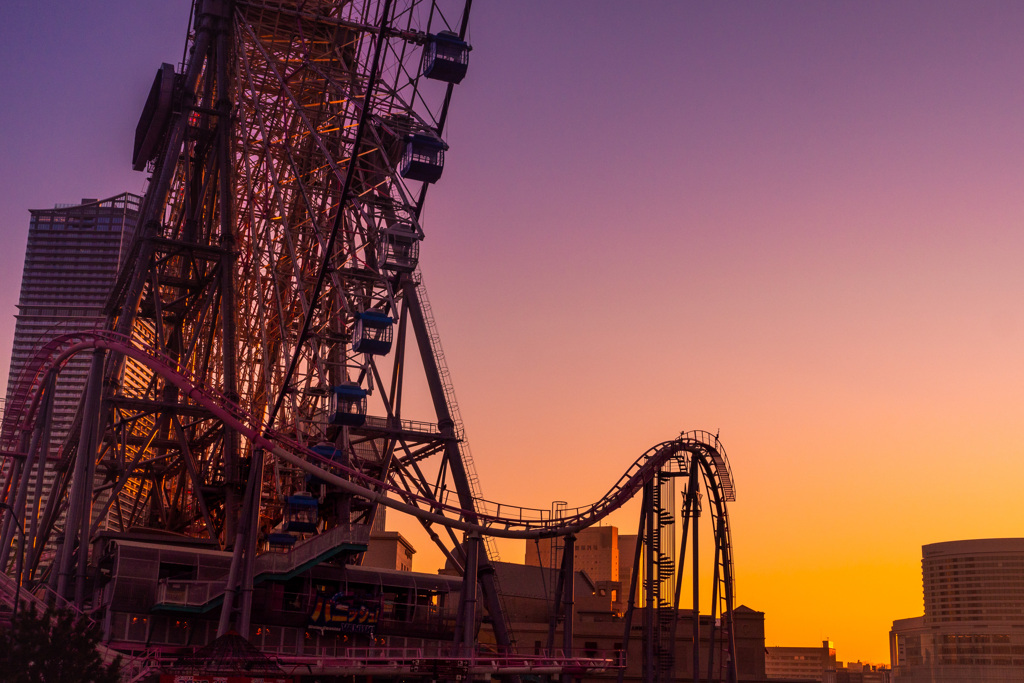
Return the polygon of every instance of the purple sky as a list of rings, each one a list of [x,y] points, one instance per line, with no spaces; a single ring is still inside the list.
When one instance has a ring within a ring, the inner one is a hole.
[[[422,265],[487,497],[543,507],[555,498],[583,504],[599,496],[639,453],[687,428],[719,429],[732,463],[739,495],[733,514],[740,602],[767,612],[768,645],[811,645],[831,636],[842,659],[888,660],[887,632],[892,620],[921,614],[920,544],[957,538],[1023,535],[1019,488],[1024,479],[1022,324],[1024,230],[1024,4],[1017,2],[587,2],[477,2],[471,24],[472,63],[452,105],[445,176],[427,199]],[[29,209],[143,189],[144,177],[129,170],[133,128],[157,65],[181,60],[188,9],[184,1],[37,2],[12,1],[0,26],[0,228],[3,232],[0,346],[5,375]],[[417,539],[418,558],[429,571],[430,551]]]

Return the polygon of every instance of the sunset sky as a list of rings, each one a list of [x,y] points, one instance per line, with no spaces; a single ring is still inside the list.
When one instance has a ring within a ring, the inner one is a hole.
[[[456,91],[446,137],[450,146],[444,176],[427,197],[421,263],[486,498],[543,508],[557,499],[580,505],[598,499],[640,453],[686,429],[718,430],[732,465],[738,496],[731,513],[739,602],[766,613],[766,645],[814,645],[831,638],[841,659],[887,663],[891,620],[921,615],[920,545],[963,538],[1024,536],[1024,360],[1024,4],[1017,2],[647,2],[484,0],[473,5],[470,73]],[[0,24],[0,279],[0,376],[6,377],[30,209],[144,189],[145,175],[129,170],[133,130],[157,65],[181,60],[189,7],[185,0],[11,1]],[[433,572],[440,556],[417,537],[416,569]],[[613,518],[622,533],[635,533],[636,510]],[[502,560],[522,561],[521,544],[502,544]]]

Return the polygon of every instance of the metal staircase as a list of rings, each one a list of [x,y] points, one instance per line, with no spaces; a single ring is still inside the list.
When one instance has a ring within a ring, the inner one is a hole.
[[[673,544],[674,536],[672,532],[675,519],[671,510],[673,485],[671,477],[659,474],[652,483],[651,513],[653,517],[650,529],[651,537],[648,551],[652,553],[655,575],[651,579],[649,609],[654,611],[655,622],[653,631],[648,637],[653,639],[657,680],[671,681],[674,663],[673,626],[677,615],[672,601],[676,568]]]
[[[328,559],[346,549],[358,550],[360,546],[364,549],[369,540],[370,529],[369,525],[339,525],[301,541],[285,551],[260,553],[254,560],[254,581],[271,579],[286,580]],[[158,584],[157,598],[153,609],[174,612],[205,612],[218,604],[225,594],[227,579],[226,574],[223,578],[210,581],[187,581],[163,579]]]

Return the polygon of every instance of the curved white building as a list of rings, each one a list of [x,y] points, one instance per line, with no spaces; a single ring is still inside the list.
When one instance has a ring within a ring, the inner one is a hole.
[[[895,621],[890,636],[890,647],[895,681],[927,682],[940,681],[1024,681],[1024,538],[963,540],[931,544],[922,547],[922,568],[925,616]]]

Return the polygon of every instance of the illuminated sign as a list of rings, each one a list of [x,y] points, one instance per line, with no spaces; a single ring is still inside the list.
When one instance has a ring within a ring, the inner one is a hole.
[[[379,619],[381,610],[379,598],[343,593],[337,593],[332,596],[318,592],[313,610],[309,619],[309,628],[347,633],[372,635]]]

